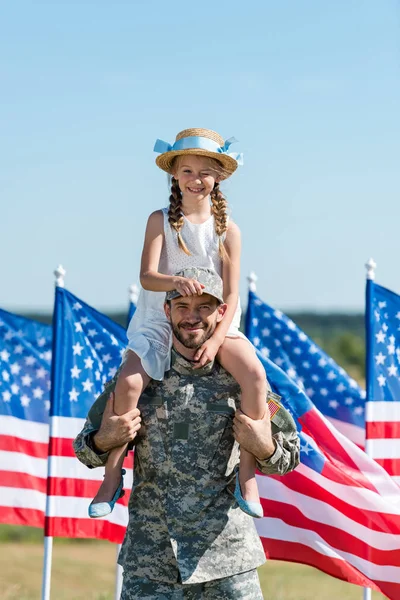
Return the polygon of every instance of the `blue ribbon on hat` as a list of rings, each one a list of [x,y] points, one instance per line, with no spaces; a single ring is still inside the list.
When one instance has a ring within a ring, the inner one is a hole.
[[[191,149],[201,149],[212,152],[224,154],[232,158],[237,161],[238,165],[243,165],[243,153],[233,153],[228,151],[231,144],[238,141],[233,137],[232,137],[225,141],[223,147],[213,140],[202,136],[189,136],[178,140],[172,145],[158,138],[154,146],[154,151],[162,154],[171,151],[177,151]]]

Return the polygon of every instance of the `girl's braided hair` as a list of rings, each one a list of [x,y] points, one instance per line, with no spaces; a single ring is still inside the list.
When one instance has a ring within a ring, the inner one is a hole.
[[[225,248],[223,239],[228,227],[228,218],[227,209],[228,203],[219,186],[219,183],[215,183],[214,188],[210,194],[212,203],[211,210],[214,217],[215,231],[219,239],[219,254],[221,259],[225,260],[229,259],[228,254]],[[182,196],[178,181],[173,176],[171,179],[171,192],[169,200],[168,220],[171,227],[176,231],[177,235],[178,245],[187,255],[191,254],[184,241],[181,232],[184,222],[182,210]],[[213,167],[217,172],[221,172],[222,166],[218,161],[210,158],[209,160],[213,162]]]

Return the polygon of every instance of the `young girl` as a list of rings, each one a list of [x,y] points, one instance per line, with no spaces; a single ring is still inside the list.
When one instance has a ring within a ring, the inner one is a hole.
[[[177,289],[182,296],[202,294],[201,286],[196,280],[173,276],[188,266],[211,268],[223,278],[224,301],[228,305],[224,318],[218,325],[212,337],[204,343],[195,356],[199,368],[216,358],[241,386],[241,409],[252,419],[261,419],[265,413],[267,388],[265,372],[250,343],[240,331],[239,271],[241,244],[239,227],[228,219],[227,202],[218,184],[231,175],[238,167],[238,155],[227,152],[233,139],[226,142],[214,131],[203,129],[188,129],[179,133],[173,146],[157,140],[154,150],[162,154],[156,158],[157,165],[172,176],[169,207],[152,213],[148,220],[142,255],[140,277],[142,288],[136,311],[128,327],[128,346],[123,365],[116,384],[114,409],[117,414],[123,414],[135,407],[141,394],[151,379],[162,380],[165,372],[170,368],[170,354],[172,339],[171,328],[163,309],[166,291]],[[104,479],[97,494],[89,508],[89,515],[94,518],[110,513],[123,487],[121,469],[126,450],[125,446],[111,450],[106,466]],[[242,449],[238,477],[236,481],[235,497],[242,510],[255,517],[263,516],[255,476],[255,458]]]

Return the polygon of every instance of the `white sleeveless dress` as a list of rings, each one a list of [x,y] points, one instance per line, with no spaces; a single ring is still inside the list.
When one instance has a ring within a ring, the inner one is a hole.
[[[139,296],[136,310],[129,324],[127,332],[128,340],[127,348],[136,353],[140,358],[144,370],[153,380],[163,380],[165,371],[170,368],[170,354],[172,343],[172,331],[163,309],[165,297],[165,292],[155,292],[141,289]],[[168,208],[162,209],[164,222],[164,240],[160,258],[158,271],[163,274],[172,275],[188,267],[202,267],[212,269],[222,276],[222,263],[218,251],[218,237],[215,232],[213,215],[202,224],[193,224],[185,217],[181,233],[184,240],[191,253],[190,257],[179,248],[176,234],[168,222]],[[237,308],[226,337],[239,337],[247,339],[239,330],[241,315],[240,298]]]

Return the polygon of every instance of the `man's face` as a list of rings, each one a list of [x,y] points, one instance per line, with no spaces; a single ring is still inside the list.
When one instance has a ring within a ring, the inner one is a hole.
[[[222,319],[226,309],[226,304],[220,304],[216,298],[205,293],[199,296],[178,297],[165,304],[165,310],[167,317],[171,323],[173,333],[179,342],[188,349],[199,349],[203,343],[212,336],[217,325]]]

